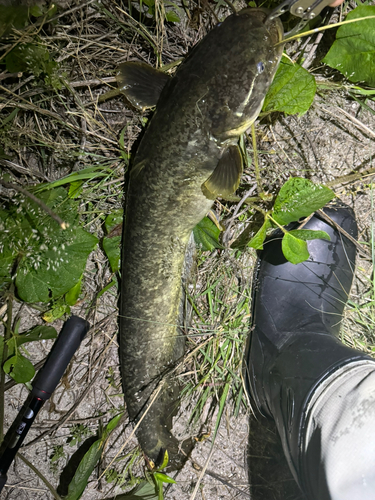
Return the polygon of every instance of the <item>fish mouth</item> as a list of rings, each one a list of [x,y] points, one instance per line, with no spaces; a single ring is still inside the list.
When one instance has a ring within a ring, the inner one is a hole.
[[[281,43],[284,37],[284,31],[282,23],[278,17],[272,20],[268,20],[268,15],[272,12],[268,9],[262,8],[245,8],[238,13],[238,15],[248,15],[254,17],[258,17],[261,22],[263,22],[271,37],[271,40],[274,46]]]

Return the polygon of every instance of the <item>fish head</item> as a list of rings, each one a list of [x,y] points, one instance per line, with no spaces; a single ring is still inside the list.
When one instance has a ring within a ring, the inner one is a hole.
[[[220,66],[206,87],[213,89],[212,95],[206,95],[207,106],[206,111],[212,136],[219,142],[224,142],[241,134],[254,122],[261,110],[265,96],[276,72],[283,50],[283,28],[279,19],[265,22],[267,17],[267,11],[260,9],[253,9],[247,8],[229,17],[215,28],[217,43],[217,48],[220,52]]]

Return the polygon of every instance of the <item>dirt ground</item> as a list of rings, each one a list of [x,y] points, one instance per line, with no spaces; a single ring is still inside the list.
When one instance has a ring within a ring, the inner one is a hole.
[[[124,166],[119,159],[118,139],[125,125],[124,146],[129,153],[143,126],[141,115],[128,110],[121,96],[98,104],[97,99],[113,86],[116,66],[127,59],[155,63],[154,53],[139,33],[139,24],[131,24],[126,14],[127,4],[121,5],[121,13],[111,1],[101,3],[101,9],[91,0],[82,4],[71,3],[61,6],[55,25],[40,35],[47,47],[56,47],[57,41],[66,40],[57,58],[67,72],[73,93],[60,90],[65,109],[59,108],[56,96],[48,97],[47,102],[68,121],[75,120],[76,133],[63,128],[50,132],[56,143],[49,145],[50,154],[42,161],[36,151],[37,134],[49,125],[47,120],[24,140],[34,109],[23,109],[25,122],[18,122],[20,151],[9,160],[1,160],[1,167],[27,184],[43,179],[52,180],[90,165],[90,158],[83,152],[101,152],[112,164],[117,174],[108,183],[105,201],[98,201],[97,209],[106,215],[112,209],[121,207]],[[320,61],[333,39],[327,32],[316,47],[316,36],[288,47],[289,56],[296,58],[306,43],[307,66],[319,80],[341,84],[330,91],[320,87],[310,110],[303,117],[275,114],[258,121],[257,132],[263,186],[273,193],[291,176],[299,175],[324,184],[330,183],[338,196],[355,210],[360,230],[360,241],[370,242],[373,217],[371,176],[341,182],[336,179],[373,168],[375,128],[374,115],[350,97],[339,74],[321,66]],[[67,463],[74,469],[100,428],[124,407],[119,370],[117,335],[117,292],[114,286],[98,298],[98,292],[112,280],[107,260],[98,246],[90,258],[84,277],[85,295],[73,309],[73,313],[88,318],[92,327],[58,388],[37,418],[20,453],[56,488],[60,481],[59,495],[65,495],[70,471],[64,469]],[[185,400],[175,423],[176,433],[181,436],[200,436],[204,430],[208,436],[197,442],[191,457],[181,471],[172,475],[178,482],[165,490],[165,498],[172,500],[209,500],[250,498],[254,500],[304,500],[288,469],[274,424],[242,406],[238,417],[234,418],[229,404],[225,410],[215,442],[211,441],[216,412],[205,412],[194,426],[189,425],[189,416],[195,400]],[[181,23],[167,23],[149,27],[162,51],[164,65],[183,56],[215,23],[214,10],[221,18],[227,11],[214,2],[192,3],[188,7],[189,17],[181,7]],[[104,471],[108,468],[122,472],[127,456],[138,446],[125,413],[122,423],[112,435],[82,497],[83,500],[111,498],[124,492],[122,487],[106,481]],[[22,500],[49,499],[54,498],[45,483],[18,457],[10,470],[2,498]],[[355,321],[355,312],[350,308],[345,319],[342,339],[350,345],[360,347],[359,340],[367,343],[362,348],[370,351],[375,342],[371,331],[364,332]],[[371,260],[362,256],[358,258],[357,274],[351,297],[352,303],[363,304],[370,286]],[[10,425],[27,395],[27,388],[17,385],[5,392],[5,427]],[[36,89],[28,86],[25,77],[4,79],[3,86],[31,103]],[[28,305],[22,305],[20,332],[41,323],[40,312]],[[44,359],[52,344],[50,340],[38,345],[30,345],[29,351],[34,363]],[[73,435],[72,426],[81,424],[91,432],[72,447],[69,443]],[[246,273],[246,286],[250,291],[255,252],[249,249]],[[96,195],[87,190],[82,212],[94,203]],[[246,185],[255,185],[255,173],[250,169],[243,174]],[[140,457],[134,466],[133,473],[142,475],[144,463]],[[100,220],[90,224],[90,230],[103,235]],[[53,460],[58,446],[64,453],[57,461]],[[63,320],[58,320],[53,324],[59,332]],[[118,19],[106,15],[103,9],[118,15]],[[219,214],[223,211],[219,202],[214,209]],[[5,319],[6,309],[1,308],[1,316]],[[372,100],[366,104],[375,110]],[[244,341],[248,332],[244,326]]]

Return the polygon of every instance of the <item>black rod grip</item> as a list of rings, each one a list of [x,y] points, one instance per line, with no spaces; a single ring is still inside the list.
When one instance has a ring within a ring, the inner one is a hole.
[[[31,394],[40,399],[45,400],[49,399],[63,375],[70,361],[90,327],[89,323],[83,319],[77,316],[71,316],[64,325],[48,356],[44,365],[38,373],[32,384],[33,388]]]

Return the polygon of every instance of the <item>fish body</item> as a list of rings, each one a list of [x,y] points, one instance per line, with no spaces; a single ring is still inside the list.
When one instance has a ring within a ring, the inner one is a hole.
[[[233,193],[238,186],[242,170],[242,160],[237,144],[239,136],[258,116],[266,93],[276,71],[282,52],[282,25],[278,19],[264,25],[266,14],[262,9],[246,9],[229,17],[210,32],[193,50],[172,78],[161,76],[154,89],[154,97],[146,97],[145,101],[158,97],[156,109],[138,148],[130,173],[123,232],[122,274],[120,303],[120,361],[125,398],[130,418],[140,423],[137,436],[144,452],[153,462],[159,463],[166,449],[172,456],[177,454],[178,444],[170,432],[172,417],[178,397],[178,389],[169,380],[167,374],[184,353],[184,339],[178,323],[182,293],[181,278],[187,244],[193,228],[208,212],[217,196]],[[142,67],[127,62],[120,70],[119,80],[128,99],[142,107],[142,89],[151,89],[144,78]]]

